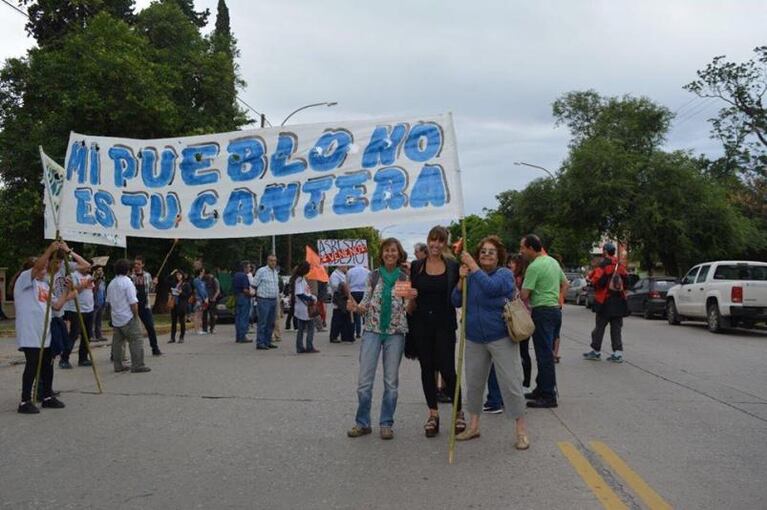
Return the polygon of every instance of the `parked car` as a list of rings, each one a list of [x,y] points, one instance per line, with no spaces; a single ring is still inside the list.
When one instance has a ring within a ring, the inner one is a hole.
[[[217,323],[223,323],[234,322],[235,316],[235,309],[234,296],[228,295],[230,296],[225,296],[216,303],[214,311]]]
[[[594,294],[595,290],[593,286],[589,283],[584,287],[583,287],[576,301],[576,304],[581,304],[587,307],[588,309],[593,310],[595,299]]]
[[[580,278],[583,278],[583,274],[578,272],[564,272],[565,276],[568,281],[572,284],[573,280]]]
[[[742,326],[751,327],[757,322],[767,321],[767,263],[750,261],[719,261],[700,264],[689,270],[680,283],[668,291],[666,302],[666,311],[669,324],[675,325],[684,320],[705,320],[711,332],[719,332],[730,327]]]
[[[565,302],[580,304],[579,300],[580,298],[582,289],[587,286],[587,282],[585,278],[581,277],[577,277],[570,281],[570,285],[565,295]]]
[[[656,316],[665,316],[666,308],[666,298],[668,290],[676,284],[678,280],[674,277],[661,276],[657,277],[649,277],[638,280],[634,286],[626,293],[628,308],[630,313],[642,315],[646,319],[650,319]]]

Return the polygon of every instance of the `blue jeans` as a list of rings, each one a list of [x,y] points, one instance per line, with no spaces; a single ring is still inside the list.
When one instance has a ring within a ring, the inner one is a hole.
[[[561,310],[557,307],[539,307],[532,310],[532,318],[535,325],[535,330],[532,337],[535,351],[538,373],[536,379],[536,391],[543,399],[556,399],[555,389],[556,385],[555,366],[553,352],[553,344],[555,331],[561,323]]]
[[[294,319],[297,324],[296,343],[296,351],[300,353],[314,350],[313,341],[315,320],[311,319],[308,320]],[[305,348],[303,338],[306,331],[306,346]]]
[[[267,346],[271,344],[272,335],[276,318],[276,314],[277,298],[257,298],[257,305],[258,326],[257,331],[257,344],[260,346]]]
[[[236,296],[235,305],[235,321],[236,341],[241,342],[245,340],[249,325],[249,319],[251,304],[251,298],[240,293]]]
[[[398,395],[398,384],[399,368],[404,350],[405,339],[404,334],[388,335],[383,336],[373,332],[366,331],[362,337],[359,360],[360,366],[357,392],[358,396],[358,407],[355,419],[357,426],[364,428],[370,427],[370,417],[373,386],[380,352],[383,352],[383,371],[384,387],[379,424],[383,427],[389,427],[393,425]]]
[[[495,408],[504,408],[503,399],[496,374],[494,364],[491,368],[487,383],[487,387],[488,391],[485,406]]]

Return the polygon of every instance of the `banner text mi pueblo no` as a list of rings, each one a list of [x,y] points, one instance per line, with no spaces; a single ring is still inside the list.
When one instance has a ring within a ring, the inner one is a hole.
[[[70,134],[60,222],[79,231],[106,232],[132,236],[166,238],[205,238],[244,237],[358,227],[385,222],[442,220],[461,217],[463,207],[452,117],[446,116],[388,121],[361,121],[264,129],[171,139],[139,140]]]

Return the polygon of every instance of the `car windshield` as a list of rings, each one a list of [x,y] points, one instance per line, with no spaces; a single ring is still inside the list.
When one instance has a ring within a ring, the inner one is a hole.
[[[672,280],[656,280],[654,283],[654,288],[657,290],[667,290],[673,286],[676,282]]]
[[[714,280],[744,280],[767,281],[767,266],[761,266],[746,264],[730,264],[726,265],[719,265],[716,270],[714,276]]]

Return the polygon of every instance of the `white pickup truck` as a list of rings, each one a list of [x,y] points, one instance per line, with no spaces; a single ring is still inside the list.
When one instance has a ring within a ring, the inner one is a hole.
[[[669,324],[675,325],[684,320],[705,320],[710,331],[719,332],[727,328],[740,326],[751,327],[757,322],[767,321],[767,263],[747,261],[718,261],[699,264],[689,270],[682,280],[668,291],[666,302],[667,317]]]

